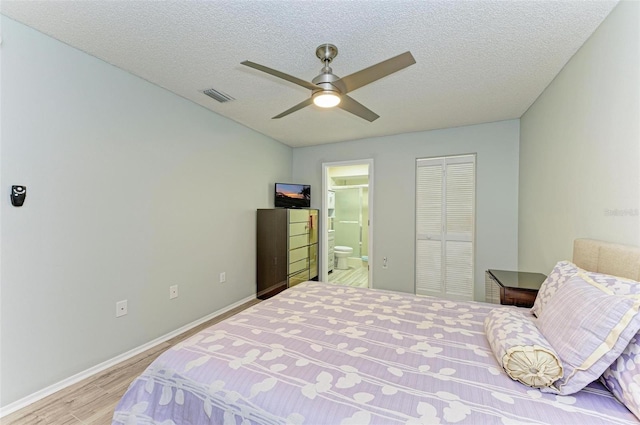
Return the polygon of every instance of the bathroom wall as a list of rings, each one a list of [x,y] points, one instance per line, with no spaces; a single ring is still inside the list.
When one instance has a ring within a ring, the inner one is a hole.
[[[362,255],[368,255],[368,188],[366,187],[369,182],[369,164],[354,164],[329,167],[327,171],[329,179],[329,187],[334,189],[336,196],[336,217],[333,221],[333,227],[335,231],[335,245],[340,246],[347,246],[352,248],[353,252],[350,257],[360,259]],[[340,189],[341,186],[365,186],[346,189]]]
[[[351,247],[353,250],[351,257],[359,258],[361,255],[360,251],[361,233],[360,219],[361,215],[361,189],[357,188],[339,189],[335,190],[336,198],[336,203],[334,225],[336,246],[344,246]]]

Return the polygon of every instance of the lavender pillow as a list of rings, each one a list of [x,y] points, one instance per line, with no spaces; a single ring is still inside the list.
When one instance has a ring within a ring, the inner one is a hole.
[[[611,290],[617,295],[640,295],[640,282],[624,278],[600,273],[581,271],[584,274],[596,282]]]
[[[552,271],[547,277],[540,288],[531,311],[535,316],[539,316],[552,295],[554,295],[559,286],[575,275],[577,272],[582,270],[570,261],[560,261],[555,266]]]
[[[537,388],[549,386],[562,377],[563,373],[562,365],[559,357],[532,321],[529,314],[513,308],[496,308],[490,312],[485,320],[485,333],[496,358],[510,377],[528,386]]]
[[[615,396],[620,401],[635,415],[640,419],[640,335],[636,334],[621,355],[606,369],[601,378],[603,383]]]
[[[613,393],[615,397],[640,419],[640,332],[631,339],[628,345],[622,353],[604,372],[600,379],[605,386]],[[635,295],[640,294],[640,282],[608,275],[589,272],[587,275],[597,282],[605,286],[618,295]]]
[[[611,290],[585,273],[579,273],[557,288],[554,295],[547,302],[536,323],[539,329],[559,355],[564,369],[564,376],[549,387],[541,388],[542,391],[565,395],[577,392],[596,379],[617,359],[640,328],[640,295],[617,295]]]

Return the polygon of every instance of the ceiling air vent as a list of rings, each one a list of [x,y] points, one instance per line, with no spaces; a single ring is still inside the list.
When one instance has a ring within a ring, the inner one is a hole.
[[[208,96],[221,103],[229,102],[230,101],[234,100],[236,99],[224,93],[219,91],[212,88],[210,89],[204,90],[203,93]]]

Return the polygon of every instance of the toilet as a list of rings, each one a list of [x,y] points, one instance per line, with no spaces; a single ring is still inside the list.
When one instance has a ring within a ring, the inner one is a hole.
[[[345,246],[334,246],[334,252],[337,262],[336,269],[343,270],[348,270],[348,258],[353,252],[353,248]]]

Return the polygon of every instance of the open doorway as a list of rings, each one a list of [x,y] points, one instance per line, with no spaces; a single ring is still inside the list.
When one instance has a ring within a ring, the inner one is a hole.
[[[370,264],[372,257],[372,242],[373,229],[372,225],[373,173],[373,159],[327,163],[323,163],[323,196],[322,211],[324,225],[322,229],[322,250],[321,281],[350,286],[372,287],[372,280]]]

